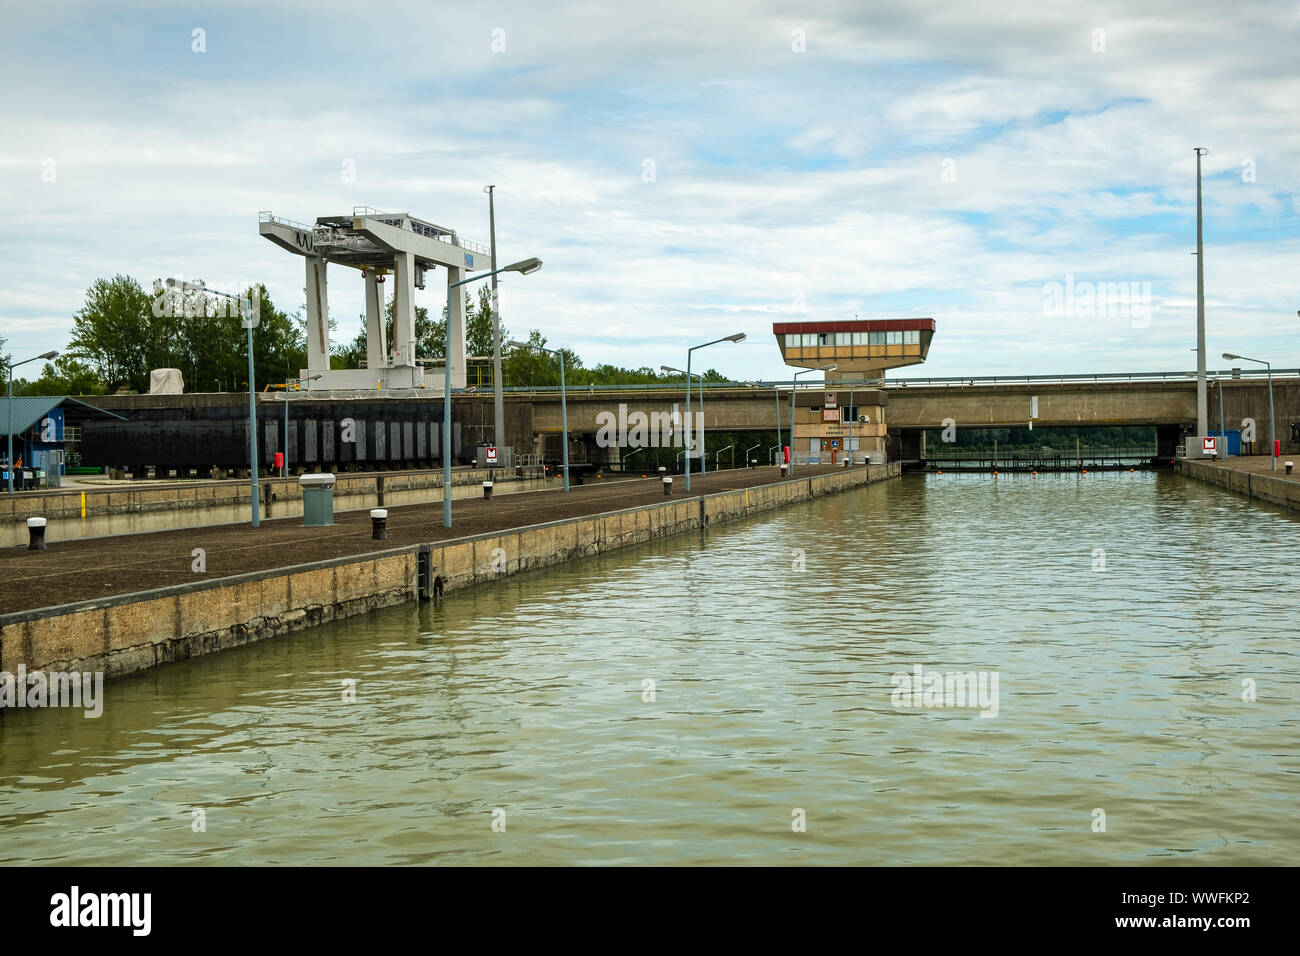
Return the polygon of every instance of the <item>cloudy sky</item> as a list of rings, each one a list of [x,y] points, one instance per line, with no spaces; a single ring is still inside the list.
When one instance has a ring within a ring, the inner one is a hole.
[[[217,287],[264,281],[278,307],[302,308],[303,263],[257,235],[259,210],[304,222],[362,205],[411,213],[487,242],[486,183],[496,184],[498,241],[503,261],[539,255],[543,272],[502,282],[502,321],[515,334],[534,328],[594,364],[683,365],[687,346],[743,330],[749,341],[712,347],[705,362],[736,378],[786,378],[770,327],[775,320],[934,316],[939,328],[927,364],[897,376],[1172,370],[1195,367],[1195,146],[1204,146],[1208,346],[1300,367],[1300,3],[1239,0],[897,2],[549,3],[51,3],[7,11],[0,46],[5,95],[0,101],[0,331],[17,359],[63,344],[89,282],[106,275],[201,277]],[[359,330],[363,285],[355,271],[331,270],[330,307],[343,339]],[[1088,315],[1088,288],[1107,282],[1131,297],[1108,315]],[[445,299],[436,281],[417,300],[437,311]]]

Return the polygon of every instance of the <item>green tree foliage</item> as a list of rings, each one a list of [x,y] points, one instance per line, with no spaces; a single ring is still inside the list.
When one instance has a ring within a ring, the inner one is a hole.
[[[111,279],[97,279],[88,289],[84,306],[74,315],[73,334],[66,350],[71,357],[85,360],[110,391],[147,386],[147,351],[156,337],[150,333],[151,319],[151,299],[135,279],[117,274]]]
[[[471,357],[491,356],[492,352],[492,316],[490,287],[479,288],[477,305],[467,290],[464,295],[466,354]],[[414,323],[417,359],[442,359],[445,349],[447,306],[443,307],[440,320],[430,320],[428,308],[416,305]],[[364,315],[359,316],[361,330],[351,342],[333,347],[330,366],[337,368],[360,368],[367,358],[367,335]],[[385,333],[391,351],[394,320],[395,299],[390,297],[385,304]],[[503,341],[509,338],[508,330],[502,328]]]
[[[88,288],[85,306],[74,315],[73,333],[66,355],[91,369],[107,391],[129,390],[147,392],[151,369],[180,368],[190,391],[233,390],[247,387],[247,345],[238,307],[230,300],[198,290],[176,291],[155,280],[151,296],[131,277],[119,275],[109,279],[98,279]],[[294,376],[306,363],[305,329],[300,317],[276,310],[265,287],[260,285],[241,292],[259,305],[259,322],[253,333],[256,388]],[[65,379],[77,371],[70,367],[64,375]]]
[[[41,376],[33,381],[19,379],[14,382],[14,395],[95,395],[104,393],[104,384],[93,368],[65,354],[58,357],[54,362],[45,363]]]

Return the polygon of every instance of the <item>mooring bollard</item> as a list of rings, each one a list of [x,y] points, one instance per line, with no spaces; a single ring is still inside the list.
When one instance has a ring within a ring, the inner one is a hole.
[[[372,540],[387,540],[386,527],[386,521],[388,513],[386,509],[371,509],[370,516],[372,520]]]
[[[43,517],[34,517],[27,519],[27,524],[29,532],[29,550],[46,550],[46,545],[45,539],[46,519]]]
[[[482,482],[483,495],[484,501],[492,498],[493,482],[490,480]]]
[[[1292,474],[1293,462],[1291,461],[1285,461],[1285,473],[1288,475]]]
[[[780,468],[780,473],[781,477],[786,477],[788,472],[788,463],[781,463]]]
[[[664,493],[665,496],[671,496],[673,480],[671,476],[664,476],[662,480]]]

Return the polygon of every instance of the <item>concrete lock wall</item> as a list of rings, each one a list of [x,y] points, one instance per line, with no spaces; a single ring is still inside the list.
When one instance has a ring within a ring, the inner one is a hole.
[[[0,547],[27,544],[26,520],[30,517],[46,517],[48,542],[186,527],[201,527],[249,520],[250,484],[244,480],[188,483],[171,486],[121,487],[76,491],[19,494],[0,497]],[[441,497],[441,470],[338,474],[333,503],[336,512],[430,502]],[[519,478],[512,470],[482,470],[453,472],[453,498],[478,497],[482,481],[490,477],[496,482],[496,495],[546,488],[545,478]],[[265,519],[302,516],[302,491],[296,479],[260,478],[261,517]]]
[[[1263,474],[1240,471],[1208,463],[1180,459],[1174,464],[1178,473],[1200,480],[1269,504],[1288,509],[1300,511],[1300,482]]]
[[[420,572],[421,552],[428,551],[434,588],[444,592],[739,518],[900,475],[901,464],[889,463],[706,496],[670,500],[630,509],[435,543],[258,572],[79,603],[0,616],[0,670],[13,671],[21,662],[28,669],[98,671],[115,677],[421,598],[422,584]]]

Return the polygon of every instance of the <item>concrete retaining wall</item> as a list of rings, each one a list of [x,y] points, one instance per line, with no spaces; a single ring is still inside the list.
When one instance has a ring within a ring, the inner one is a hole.
[[[1175,463],[1175,469],[1179,473],[1276,506],[1300,511],[1300,481],[1264,474],[1245,472],[1204,462],[1179,459]]]
[[[443,592],[736,519],[900,475],[901,465],[890,463],[706,496],[674,499],[635,508],[424,545],[210,580],[133,594],[0,616],[0,670],[14,671],[21,662],[27,669],[97,671],[115,677],[420,598],[419,552],[429,551],[437,587]]]

